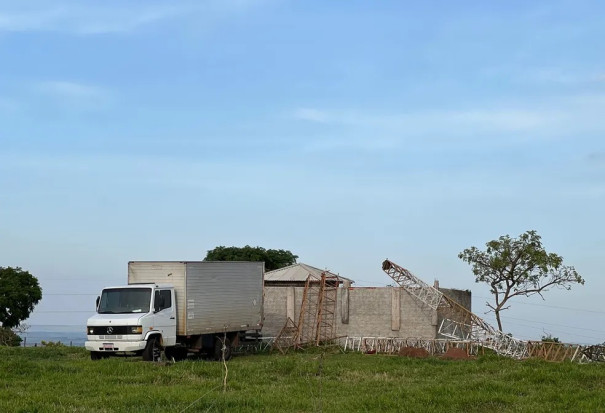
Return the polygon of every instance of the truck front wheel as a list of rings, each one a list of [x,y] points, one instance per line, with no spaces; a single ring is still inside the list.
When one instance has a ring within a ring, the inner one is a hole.
[[[151,361],[155,362],[160,361],[161,357],[161,349],[160,342],[157,336],[153,336],[148,339],[145,349],[143,350],[142,357],[144,361]]]

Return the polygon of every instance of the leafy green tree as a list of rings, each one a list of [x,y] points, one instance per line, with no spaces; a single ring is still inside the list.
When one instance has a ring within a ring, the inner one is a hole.
[[[204,261],[261,261],[265,262],[265,270],[270,271],[295,264],[298,256],[287,250],[279,249],[280,250],[271,249],[267,249],[260,247],[252,247],[248,245],[244,247],[230,247],[220,246],[208,251]]]
[[[572,266],[563,266],[563,258],[556,254],[546,252],[541,243],[541,238],[535,231],[531,230],[521,234],[517,239],[506,235],[486,243],[486,250],[482,251],[475,247],[468,248],[461,252],[458,257],[472,266],[472,270],[476,278],[476,282],[483,282],[488,284],[491,292],[494,296],[495,302],[486,304],[495,314],[499,330],[502,331],[502,324],[500,316],[501,311],[508,309],[507,301],[516,296],[530,296],[538,293],[543,298],[542,293],[554,286],[570,290],[572,284],[584,284],[584,280]]]
[[[42,290],[36,277],[18,267],[14,268],[10,267],[0,267],[0,322],[4,328],[15,328],[24,320],[28,318],[34,307],[42,299]]]

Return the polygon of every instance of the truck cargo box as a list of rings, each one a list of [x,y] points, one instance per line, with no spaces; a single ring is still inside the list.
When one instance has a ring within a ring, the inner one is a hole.
[[[177,335],[194,335],[234,331],[261,330],[263,317],[263,288],[264,262],[186,261],[131,261],[128,265],[128,284],[149,283],[168,283],[174,286],[177,305]]]

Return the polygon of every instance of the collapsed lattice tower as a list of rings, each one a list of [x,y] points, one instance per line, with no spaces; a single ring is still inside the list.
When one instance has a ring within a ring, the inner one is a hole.
[[[481,343],[484,347],[492,349],[499,354],[516,358],[522,358],[527,357],[527,342],[509,336],[496,329],[482,319],[453,300],[434,287],[427,284],[404,268],[386,259],[382,265],[383,270],[401,287],[424,304],[443,315],[439,328],[438,333],[445,337],[458,340],[467,340]]]

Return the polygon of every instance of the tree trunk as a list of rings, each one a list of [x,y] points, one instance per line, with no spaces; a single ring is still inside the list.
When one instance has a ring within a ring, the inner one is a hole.
[[[502,325],[500,317],[500,310],[498,309],[495,310],[495,314],[498,326],[499,331],[502,332]]]

